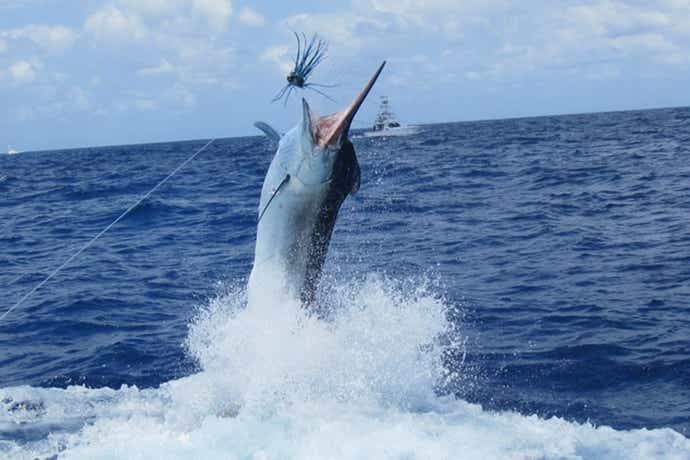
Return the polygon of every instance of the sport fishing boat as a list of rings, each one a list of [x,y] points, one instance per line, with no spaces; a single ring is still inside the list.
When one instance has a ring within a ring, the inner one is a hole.
[[[15,149],[8,145],[7,155],[13,155],[21,153],[22,152]]]
[[[369,137],[378,137],[389,136],[408,135],[414,133],[415,129],[410,126],[405,126],[400,123],[395,116],[390,107],[388,96],[381,96],[379,111],[371,130],[364,133],[364,136]]]

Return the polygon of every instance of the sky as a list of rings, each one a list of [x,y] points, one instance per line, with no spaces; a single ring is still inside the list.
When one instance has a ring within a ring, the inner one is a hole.
[[[384,59],[389,63],[353,126],[368,127],[376,115],[379,95],[389,95],[393,109],[403,123],[425,123],[690,105],[690,0],[524,0],[344,0],[322,1],[157,0],[0,0],[0,152],[8,145],[20,150],[31,150],[254,135],[253,121],[262,120],[284,131],[300,118],[299,96],[305,96],[316,112],[326,115],[346,106]],[[329,44],[327,60],[313,73],[312,82],[337,85],[325,91],[335,102],[307,90],[285,104],[270,102],[284,83],[297,47],[292,32],[319,33]]]

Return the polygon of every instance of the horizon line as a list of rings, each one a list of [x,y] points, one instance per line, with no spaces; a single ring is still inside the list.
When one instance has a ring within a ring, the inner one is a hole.
[[[690,109],[690,105],[682,105],[678,106],[673,106],[642,108],[604,110],[589,112],[577,112],[557,113],[530,115],[489,118],[483,118],[468,120],[460,120],[412,123],[408,123],[408,125],[421,126],[428,126],[446,124],[475,123],[493,121],[505,121],[538,118],[563,117],[615,113],[653,111],[675,109]],[[184,139],[162,140],[156,140],[133,143],[92,145],[88,146],[74,146],[34,150],[23,150],[19,149],[22,155],[29,153],[59,152],[66,151],[102,148],[107,148],[128,147],[135,146],[207,141],[211,139],[221,140],[222,139],[238,139],[264,136],[260,133],[256,134],[250,134],[231,136],[209,136],[204,138]],[[367,127],[353,128],[356,131],[368,129]]]

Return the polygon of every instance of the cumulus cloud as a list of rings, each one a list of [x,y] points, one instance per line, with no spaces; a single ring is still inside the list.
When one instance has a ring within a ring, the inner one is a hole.
[[[233,12],[231,0],[115,0],[91,14],[86,21],[84,28],[92,36],[101,41],[138,47],[133,55],[140,59],[144,56],[158,56],[158,64],[143,66],[138,62],[136,74],[143,77],[170,75],[186,87],[217,85],[223,87],[232,86],[235,82],[226,75],[232,75],[231,66],[235,63],[234,49],[223,36]],[[255,23],[259,20],[258,16],[250,19]],[[130,103],[131,108],[138,106]]]
[[[190,86],[202,86],[215,85],[219,87],[231,87],[235,86],[233,67],[236,62],[234,48],[207,41],[189,41],[176,44],[177,60],[175,64],[177,77],[184,84]]]
[[[561,42],[571,48],[578,46],[587,49],[590,54],[611,59],[621,59],[631,56],[636,56],[640,59],[648,59],[669,64],[681,64],[688,61],[687,57],[689,45],[682,32],[690,20],[690,2],[684,1],[688,9],[682,10],[681,0],[663,0],[655,4],[639,5],[621,1],[603,0],[589,4],[572,6],[566,9],[562,17],[564,27],[560,34]]]
[[[5,31],[0,34],[0,36],[6,39],[17,40],[25,39],[33,42],[40,47],[50,51],[60,51],[71,47],[77,39],[78,34],[70,28],[60,25],[38,25],[32,24],[26,26]],[[2,47],[0,43],[0,52]]]
[[[432,27],[442,32],[448,31],[456,35],[459,25],[465,20],[470,20],[477,15],[481,15],[506,7],[510,2],[506,0],[426,0],[422,2],[415,0],[354,0],[353,5],[362,14],[378,14],[389,18],[404,26],[411,26]]]
[[[247,26],[254,27],[260,27],[265,25],[265,19],[263,15],[253,9],[249,7],[244,7],[239,14],[239,18],[240,22]]]
[[[421,81],[441,82],[449,76],[462,76],[469,80],[507,81],[544,75],[583,76],[589,79],[620,78],[626,65],[655,67],[659,65],[677,66],[690,64],[690,0],[656,0],[646,3],[628,0],[592,0],[568,2],[567,6],[550,2],[539,2],[529,8],[504,0],[430,0],[423,2],[412,0],[352,0],[351,8],[338,13],[324,13],[292,16],[285,21],[289,26],[317,29],[341,47],[348,46],[361,52],[373,47],[379,54],[384,53],[397,67],[396,84],[414,86]],[[419,43],[440,44],[436,52],[430,47],[432,59],[425,63],[415,62],[409,57],[423,50]],[[364,17],[369,27],[363,28],[357,17]]]
[[[88,73],[80,83],[94,92],[93,99],[74,90],[71,96],[81,101],[80,107],[113,106],[113,100],[100,104],[95,95],[126,101],[126,110],[160,110],[171,107],[191,107],[206,94],[232,89],[268,67],[285,75],[292,67],[296,45],[291,30],[318,34],[329,42],[328,58],[315,81],[338,82],[342,87],[362,73],[365,79],[376,61],[387,59],[390,65],[381,82],[411,89],[409,94],[463,81],[475,88],[507,87],[521,81],[555,81],[561,78],[600,80],[626,78],[636,71],[678,76],[690,67],[690,0],[572,0],[564,3],[540,0],[527,4],[501,0],[338,0],[310,8],[304,5],[276,21],[278,28],[265,27],[270,21],[255,7],[229,0],[95,0],[82,12],[83,28],[34,24],[0,32],[0,68],[2,83],[25,84],[41,81],[40,88],[58,72],[71,75],[72,83],[65,82],[56,98],[68,98],[67,87],[75,83],[78,72]],[[100,77],[89,82],[91,69],[77,68],[89,60],[57,59],[50,53],[91,44],[97,47],[106,43],[111,44],[98,52],[121,70],[140,77],[127,81],[142,93],[123,95],[121,87],[111,90],[108,69],[99,70]],[[245,58],[258,53],[259,63]],[[84,7],[76,7],[64,13],[70,15]],[[242,29],[236,33],[227,33],[235,26]],[[340,82],[325,73],[337,74]],[[30,59],[37,55],[42,62]]]
[[[195,95],[187,88],[181,84],[176,84],[165,92],[163,96],[164,100],[168,101],[175,106],[186,108],[190,108],[196,105],[197,100]]]
[[[571,20],[596,33],[604,35],[617,35],[638,33],[659,28],[668,27],[672,21],[671,17],[664,12],[653,7],[636,6],[620,1],[610,1],[606,0],[594,3],[572,6],[566,10],[566,14]]]
[[[337,13],[299,14],[288,17],[284,22],[288,29],[303,31],[307,33],[317,33],[334,43],[338,44],[335,52],[355,52],[362,48],[365,44],[374,41],[376,36],[387,29],[386,22],[378,18],[353,12],[335,12]]]
[[[396,16],[402,20],[414,23],[419,23],[423,21],[424,16],[436,11],[441,11],[447,14],[463,3],[456,0],[427,0],[420,2],[413,0],[368,0],[358,2],[364,7],[376,12],[384,13]]]
[[[177,83],[167,88],[162,88],[160,92],[156,94],[140,91],[129,91],[107,105],[103,105],[94,110],[94,113],[100,116],[107,116],[113,113],[134,111],[143,112],[153,112],[159,110],[170,110],[189,109],[195,106],[197,102],[195,94],[182,84]]]
[[[174,71],[174,67],[167,59],[163,58],[158,65],[153,66],[144,68],[138,70],[137,73],[142,76],[154,76],[171,73]]]
[[[206,19],[209,25],[217,30],[221,30],[225,28],[232,14],[232,5],[230,0],[192,0],[192,11],[200,15]]]
[[[143,15],[144,16],[151,16],[155,17],[168,15],[174,12],[179,6],[181,2],[177,0],[121,0],[119,3],[122,8],[128,11]]]
[[[174,24],[183,28],[194,28],[192,22],[201,22],[203,26],[215,32],[221,32],[226,29],[233,12],[232,2],[228,0],[118,0],[118,8],[127,13],[151,23],[158,21],[163,21],[167,24]]]
[[[319,33],[334,44],[332,50],[334,54],[354,55],[366,50],[376,49],[379,54],[388,53],[403,53],[411,47],[416,48],[419,43],[425,42],[433,47],[439,44],[445,45],[449,41],[457,42],[465,36],[467,26],[487,25],[485,33],[493,36],[495,32],[487,19],[491,15],[513,7],[508,0],[426,0],[422,2],[415,0],[351,0],[349,7],[314,13],[302,13],[289,16],[281,23],[289,29]]]
[[[109,5],[99,10],[88,17],[85,23],[84,27],[86,31],[98,39],[105,41],[122,41],[139,40],[146,36],[146,28],[138,16],[122,10],[115,6]]]
[[[57,81],[50,81],[40,92],[43,98],[40,104],[28,105],[21,105],[14,109],[14,114],[17,119],[22,122],[29,121],[44,117],[54,117],[68,113],[82,112],[91,110],[93,106],[91,102],[90,95],[80,87],[76,85],[64,85]]]
[[[32,62],[24,60],[16,62],[9,67],[8,72],[14,83],[19,84],[28,84],[35,80],[38,71],[41,66],[40,62]]]
[[[276,45],[268,48],[261,54],[260,58],[262,61],[271,62],[277,65],[280,69],[282,73],[287,73],[292,69],[294,61],[290,55],[291,51],[290,47],[287,45]]]

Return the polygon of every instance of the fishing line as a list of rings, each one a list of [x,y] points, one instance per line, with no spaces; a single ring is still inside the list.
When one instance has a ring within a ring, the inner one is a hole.
[[[77,251],[64,262],[47,277],[25,295],[13,306],[0,316],[0,322],[14,310],[22,304],[38,290],[83,252],[87,249],[116,224],[144,201],[159,188],[190,162],[216,140],[212,139],[199,149],[182,163],[144,195],[120,215],[112,222]]]

